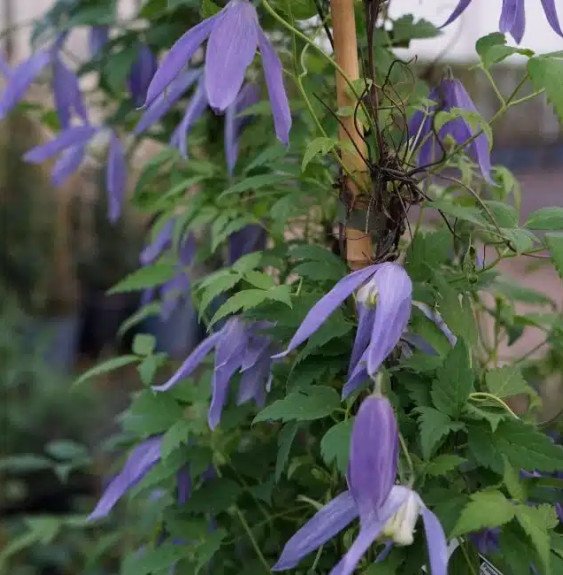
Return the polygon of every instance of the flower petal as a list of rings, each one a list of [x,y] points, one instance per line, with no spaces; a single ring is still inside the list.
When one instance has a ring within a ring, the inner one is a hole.
[[[26,162],[33,163],[41,163],[54,156],[60,153],[71,146],[77,146],[86,144],[94,135],[99,130],[92,126],[78,126],[62,131],[57,137],[45,144],[36,147],[27,152],[23,157]]]
[[[371,337],[372,328],[375,317],[375,310],[366,306],[359,302],[358,301],[357,308],[359,322],[350,361],[348,374],[351,376],[368,347]]]
[[[345,399],[347,398],[358,389],[367,381],[370,379],[367,369],[367,363],[368,349],[366,349],[352,372],[349,376],[347,381],[342,390],[342,398]]]
[[[146,98],[148,88],[157,69],[158,63],[154,54],[148,46],[143,43],[140,46],[135,60],[132,65],[128,79],[128,86],[134,103],[137,107],[142,106]]]
[[[358,288],[373,275],[378,268],[377,266],[369,266],[361,270],[356,271],[346,276],[336,284],[332,290],[318,301],[311,309],[290,342],[287,349],[283,353],[273,356],[275,360],[286,356],[312,335],[343,302]]]
[[[192,126],[201,118],[207,107],[208,103],[203,81],[202,80],[198,86],[186,109],[185,113],[180,123],[174,132],[171,139],[171,144],[179,150],[182,157],[187,159],[188,155],[187,148],[187,140],[188,134]]]
[[[106,45],[109,39],[109,27],[105,25],[96,25],[98,26],[93,26],[90,30],[88,41],[90,54],[92,58],[96,58]]]
[[[251,224],[230,235],[228,241],[228,265],[232,265],[242,257],[252,252],[265,250],[266,244],[266,233],[264,228],[257,224]]]
[[[247,67],[251,64],[255,54],[258,42],[257,25],[257,15],[255,7],[246,0],[231,0],[221,13],[223,17],[215,24],[209,37],[205,65],[205,82],[210,106],[215,110],[223,111],[234,102],[242,86]]]
[[[359,515],[350,492],[346,491],[336,497],[315,514],[303,527],[296,532],[286,544],[278,561],[272,568],[273,571],[281,571],[294,568],[305,556],[317,549],[348,526]]]
[[[454,11],[448,19],[442,26],[443,27],[447,26],[458,18],[466,9],[470,4],[472,0],[461,0],[457,6]]]
[[[42,71],[47,66],[51,60],[51,53],[43,51],[35,54],[16,68],[11,72],[7,86],[0,99],[0,119],[5,118],[8,113],[19,103],[32,83]]]
[[[200,343],[194,350],[177,371],[166,383],[159,386],[152,386],[153,391],[162,392],[167,391],[179,383],[183,379],[189,377],[202,362],[208,354],[216,345],[218,340],[221,336],[221,332],[218,332],[211,335]]]
[[[147,91],[147,97],[145,102],[145,106],[150,106],[165,90],[173,80],[177,77],[199,47],[208,37],[216,24],[221,21],[223,15],[223,11],[203,21],[184,34],[172,47],[160,65],[153,78]]]
[[[239,390],[237,398],[237,405],[241,405],[249,401],[254,399],[258,406],[263,404],[266,397],[266,389],[268,380],[270,375],[271,363],[271,359],[268,352],[261,356],[250,369],[243,371],[239,384]],[[267,351],[268,347],[263,350]]]
[[[134,134],[138,135],[145,131],[160,120],[178,101],[184,94],[196,81],[200,76],[200,70],[191,70],[176,78],[170,85],[166,92],[162,94],[146,109],[134,130]]]
[[[423,520],[429,555],[430,567],[430,571],[431,575],[447,575],[448,569],[448,548],[446,536],[440,522],[434,513],[424,506],[421,511]]]
[[[78,79],[76,75],[62,62],[60,58],[56,58],[53,67],[53,89],[55,105],[58,117],[62,128],[66,129],[70,127],[73,112],[77,113],[84,123],[88,123],[88,117]]]
[[[108,220],[113,223],[117,221],[121,214],[126,191],[127,177],[127,169],[125,153],[121,141],[113,132],[110,141],[108,153],[107,176],[106,183],[108,199]]]
[[[563,31],[561,27],[555,5],[555,0],[541,0],[542,2],[543,8],[549,23],[552,28],[555,32],[561,36],[563,36]]]
[[[161,454],[160,452],[161,448],[162,436],[157,436],[144,441],[135,448],[129,457],[122,470],[110,483],[102,495],[95,509],[87,519],[91,521],[107,516],[114,506],[125,493],[139,482],[156,463],[160,460]]]
[[[170,218],[160,230],[154,240],[144,248],[140,255],[140,262],[144,267],[154,262],[161,256],[163,252],[171,246],[172,242],[175,222],[174,218]]]
[[[76,145],[64,150],[58,159],[52,171],[51,178],[53,185],[60,186],[73,174],[78,170],[84,158],[86,150],[86,145]]]
[[[177,497],[179,506],[183,506],[188,502],[191,497],[192,491],[192,482],[189,465],[185,465],[178,471],[176,476],[178,496]]]
[[[374,376],[384,361],[396,346],[409,321],[411,309],[412,291],[412,282],[402,266],[392,263],[385,263],[380,266],[373,279],[378,291],[377,303],[368,353],[367,370],[370,376]]]
[[[523,37],[525,29],[525,9],[524,0],[503,0],[503,4],[501,14],[499,28],[502,33],[510,33],[518,44],[520,43]]]
[[[350,490],[359,509],[362,525],[369,523],[373,517],[378,515],[381,508],[388,498],[395,481],[397,470],[398,444],[398,428],[393,408],[386,398],[373,395],[363,401],[355,420],[352,433],[348,479]]]
[[[276,135],[283,144],[288,145],[289,141],[289,134],[292,123],[292,119],[287,94],[285,90],[283,79],[283,69],[279,57],[266,36],[260,28],[257,28],[258,42],[262,58],[262,62],[272,110]]]

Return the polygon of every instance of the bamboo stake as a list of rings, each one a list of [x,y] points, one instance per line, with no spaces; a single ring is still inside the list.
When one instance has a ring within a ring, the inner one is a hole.
[[[354,9],[354,0],[331,0],[331,6],[335,59],[350,81],[356,80],[360,78],[355,16]],[[352,116],[341,117],[340,136],[341,142],[347,145],[343,147],[342,156],[343,162],[349,172],[354,175],[354,181],[348,178],[346,184],[352,208],[362,206],[362,191],[356,182],[366,182],[366,189],[369,183],[369,175],[368,168],[361,156],[367,159],[368,153],[367,146]],[[372,263],[374,255],[371,236],[363,230],[347,227],[346,231],[347,249],[346,257],[349,267],[354,270],[360,269]],[[352,94],[349,93],[347,81],[338,71],[336,75],[337,99],[339,108],[350,107],[354,108],[357,103]],[[350,149],[350,142],[359,152],[358,154]]]

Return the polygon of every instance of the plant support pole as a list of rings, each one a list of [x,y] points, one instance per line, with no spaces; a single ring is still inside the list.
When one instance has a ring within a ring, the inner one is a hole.
[[[337,101],[339,109],[355,110],[357,101],[349,91],[347,80],[353,82],[360,78],[354,4],[354,0],[331,0],[331,9],[335,59],[347,78],[337,71],[336,75]],[[342,144],[342,160],[348,171],[354,175],[354,180],[348,178],[346,182],[347,195],[346,204],[350,210],[366,207],[362,192],[358,184],[365,182],[367,188],[369,184],[369,170],[363,158],[368,158],[368,151],[360,127],[356,125],[353,113],[340,118],[340,140]],[[373,262],[373,248],[370,234],[364,230],[346,226],[346,257],[349,267],[354,270],[365,267]]]

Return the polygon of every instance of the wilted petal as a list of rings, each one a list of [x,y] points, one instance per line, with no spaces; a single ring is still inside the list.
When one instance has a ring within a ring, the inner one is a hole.
[[[188,134],[191,128],[201,117],[205,111],[208,104],[205,89],[202,81],[201,81],[188,105],[182,120],[171,137],[171,144],[176,147],[184,158],[188,158],[187,147],[187,140]]]
[[[162,253],[172,245],[172,239],[175,222],[173,218],[168,220],[151,243],[144,248],[140,255],[140,263],[144,266],[150,265],[150,264],[155,262],[162,254]]]
[[[94,135],[98,129],[91,126],[80,126],[67,129],[60,133],[56,138],[45,144],[36,147],[26,153],[23,157],[26,162],[35,163],[41,163],[54,156],[60,153],[71,146],[78,146],[85,145]]]
[[[0,98],[0,119],[3,119],[21,100],[32,83],[42,71],[47,66],[51,60],[51,54],[48,52],[38,52],[21,64],[11,72],[8,83],[5,90]]]
[[[424,525],[430,564],[430,571],[431,575],[447,575],[448,569],[448,548],[446,536],[440,522],[434,513],[424,506],[421,511]]]
[[[112,132],[109,146],[107,172],[107,182],[106,182],[108,198],[108,220],[113,223],[117,221],[121,215],[123,203],[125,197],[127,178],[127,170],[125,154],[123,147],[119,138]]]
[[[563,36],[563,31],[560,24],[555,5],[555,0],[541,0],[546,16],[550,25],[555,32],[561,36]]]
[[[108,515],[112,509],[119,500],[126,492],[137,484],[160,459],[161,455],[160,452],[162,439],[160,435],[144,441],[135,448],[129,457],[121,472],[112,480],[100,499],[96,507],[88,519],[90,521],[102,518]]]
[[[84,158],[86,150],[85,145],[76,145],[63,151],[61,155],[58,159],[53,169],[51,176],[52,181],[55,186],[60,186],[73,174],[78,170]]]
[[[348,275],[338,282],[331,291],[320,299],[311,309],[290,342],[285,352],[284,352],[273,357],[276,359],[284,357],[294,350],[320,328],[320,327],[335,310],[358,288],[373,275],[379,266],[369,266],[361,270],[356,271]]]
[[[142,106],[146,98],[148,88],[157,69],[158,65],[155,55],[146,44],[141,44],[138,51],[137,56],[132,65],[128,80],[129,89],[134,103],[137,107]]]
[[[173,81],[168,89],[162,94],[146,109],[134,130],[134,135],[139,135],[156,123],[171,109],[200,76],[200,71],[190,70]]]
[[[187,64],[195,52],[210,34],[215,25],[220,22],[223,16],[223,12],[220,12],[197,25],[184,34],[173,46],[160,65],[153,78],[148,89],[145,106],[149,106],[162,94],[168,86],[180,73]]]
[[[263,227],[257,224],[251,224],[230,235],[228,241],[228,265],[232,265],[242,257],[250,253],[264,250],[266,246],[266,233]]]
[[[457,6],[454,11],[448,19],[442,26],[447,26],[458,18],[466,9],[470,4],[472,0],[461,0]]]
[[[363,401],[355,420],[352,435],[348,479],[350,490],[356,502],[363,526],[379,516],[380,510],[387,499],[394,484],[397,472],[398,442],[398,428],[393,408],[386,398],[372,395]]]
[[[384,263],[374,276],[373,281],[377,287],[378,293],[371,338],[368,350],[368,363],[367,367],[368,373],[372,376],[376,374],[382,363],[394,349],[407,325],[410,317],[412,292],[412,283],[406,272],[400,265],[392,263]]]
[[[53,89],[55,105],[58,117],[62,128],[66,129],[70,127],[72,116],[74,112],[86,123],[88,123],[88,117],[82,94],[77,76],[62,62],[60,58],[56,58],[53,67]]]
[[[106,45],[109,39],[109,27],[104,25],[91,27],[89,35],[89,48],[91,57],[96,58]]]
[[[355,503],[350,493],[346,491],[335,498],[314,515],[303,527],[296,532],[286,544],[278,561],[271,570],[275,571],[282,571],[294,568],[305,556],[317,549],[347,527],[358,515]]]
[[[246,70],[253,60],[258,42],[258,26],[256,8],[246,0],[231,0],[221,13],[222,18],[216,22],[210,34],[207,48],[205,66],[205,81],[209,103],[214,110],[223,111],[234,102],[242,86]]]
[[[190,376],[199,366],[212,349],[216,346],[217,342],[221,336],[221,331],[213,334],[201,342],[194,350],[178,370],[165,384],[158,386],[153,386],[152,390],[159,392],[167,391],[176,385],[182,380]]]
[[[262,58],[262,62],[271,105],[277,139],[287,146],[289,142],[289,134],[292,123],[291,113],[288,100],[283,81],[283,69],[279,57],[262,30],[258,28],[258,42]]]

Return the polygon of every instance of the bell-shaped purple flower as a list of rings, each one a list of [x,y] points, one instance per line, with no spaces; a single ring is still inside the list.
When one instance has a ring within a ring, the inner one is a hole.
[[[502,0],[502,8],[499,26],[500,33],[509,33],[519,45],[524,35],[526,22],[525,9],[525,0]],[[560,24],[555,4],[555,0],[541,0],[544,12],[551,27],[558,35],[563,36],[563,31]],[[467,8],[471,3],[472,0],[460,0],[454,11],[443,26],[445,26],[456,20]],[[533,0],[536,4],[538,0]]]
[[[74,114],[78,116],[84,124],[88,124],[88,116],[82,93],[80,89],[78,77],[66,65],[60,57],[55,57],[53,64],[53,90],[55,106],[61,127],[65,129],[69,128]]]
[[[449,136],[456,144],[465,148],[469,156],[477,163],[484,178],[491,183],[491,164],[489,143],[485,133],[478,134],[466,119],[460,116],[448,121],[436,132],[434,128],[434,115],[440,111],[449,112],[453,109],[465,110],[469,112],[477,112],[475,105],[461,82],[455,79],[445,78],[438,87],[430,92],[429,99],[435,103],[426,112],[418,111],[414,114],[409,124],[409,136],[414,139],[414,147],[417,153],[417,165],[422,166],[428,166],[439,161],[446,153],[446,140]]]
[[[208,103],[215,111],[225,111],[235,100],[243,84],[246,70],[253,60],[258,48],[260,51],[273,114],[276,136],[287,145],[292,121],[288,101],[283,82],[283,70],[279,58],[259,24],[256,9],[249,0],[231,0],[219,13],[205,20],[191,29],[176,42],[159,67],[148,90],[146,105],[151,105],[180,73],[200,46],[208,39],[205,67],[205,86]]]
[[[333,312],[355,291],[359,289],[357,300],[359,316],[359,324],[350,363],[348,380],[343,390],[343,396],[346,397],[356,390],[367,378],[375,376],[384,361],[397,345],[408,323],[410,317],[412,297],[412,282],[403,268],[395,263],[385,263],[368,267],[350,274],[337,283],[333,289],[313,306],[289,344],[285,352],[274,357],[278,359],[287,355],[317,331]]]
[[[109,38],[109,27],[105,25],[100,25],[96,26],[92,26],[90,29],[88,40],[90,54],[92,58],[96,58],[104,48],[108,42]]]
[[[212,384],[212,399],[208,417],[209,427],[214,430],[219,423],[228,395],[231,380],[238,371],[241,375],[237,399],[238,405],[254,400],[259,406],[263,405],[270,383],[270,374],[272,347],[272,339],[262,332],[271,325],[264,322],[247,323],[237,316],[227,321],[221,330],[211,335],[198,346],[185,361],[176,373],[165,384],[152,388],[156,391],[161,392],[167,391],[189,376],[198,368],[209,353],[215,348],[215,361]]]
[[[147,45],[143,43],[139,47],[136,57],[132,65],[128,78],[128,82],[129,90],[135,106],[138,107],[142,106],[146,98],[148,88],[157,69],[158,65],[156,57],[152,51]]]
[[[414,530],[419,516],[423,518],[429,554],[430,575],[447,575],[448,555],[446,537],[438,519],[425,505],[417,493],[406,487],[394,485],[397,470],[398,430],[393,408],[387,399],[372,395],[362,403],[353,427],[348,475],[349,490],[342,493],[326,505],[289,540],[273,570],[280,571],[294,568],[304,557],[318,548],[344,529],[357,517],[360,521],[360,530],[358,536],[342,559],[331,571],[329,575],[352,575],[362,557],[376,540],[387,540],[397,545],[410,545],[413,541]]]

